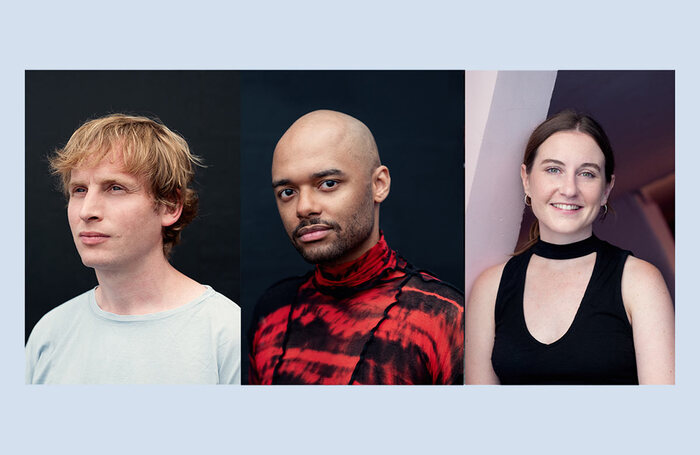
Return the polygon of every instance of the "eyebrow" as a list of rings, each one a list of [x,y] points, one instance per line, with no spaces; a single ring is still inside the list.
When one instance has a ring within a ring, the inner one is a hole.
[[[122,179],[109,177],[98,181],[97,184],[104,186],[114,184],[125,185],[125,179]],[[85,180],[81,179],[72,179],[67,183],[70,185],[86,185]]]
[[[340,170],[335,168],[331,168],[314,173],[311,176],[312,179],[317,179],[330,176],[345,176],[344,172]],[[292,181],[289,179],[282,179],[278,180],[274,180],[271,187],[276,188],[280,186],[288,185]]]
[[[565,163],[562,162],[558,160],[552,159],[546,159],[542,161],[542,164],[556,164],[561,166],[565,166]],[[601,170],[600,166],[598,164],[594,163],[583,163],[578,167],[580,168],[587,167],[591,167],[599,171]]]

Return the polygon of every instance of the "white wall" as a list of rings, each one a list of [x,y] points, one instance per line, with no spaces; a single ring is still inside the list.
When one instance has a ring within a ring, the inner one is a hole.
[[[532,130],[546,118],[556,77],[556,71],[467,71],[465,93],[466,101],[466,198],[465,249],[466,261],[465,296],[468,296],[473,282],[480,273],[490,266],[506,261],[516,245],[523,211],[523,192],[519,174],[525,145]]]

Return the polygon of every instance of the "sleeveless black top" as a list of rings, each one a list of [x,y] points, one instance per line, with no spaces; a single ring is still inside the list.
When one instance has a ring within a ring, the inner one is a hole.
[[[567,245],[550,244],[540,240],[527,251],[510,259],[504,267],[495,304],[495,340],[491,359],[494,369],[502,384],[638,384],[636,361],[631,325],[624,309],[621,291],[621,279],[625,261],[630,253],[592,236],[585,240]],[[593,252],[597,252],[592,275],[571,326],[561,338],[550,344],[544,344],[535,339],[527,329],[523,309],[523,296],[528,265],[532,254],[551,259],[567,259],[584,256]]]

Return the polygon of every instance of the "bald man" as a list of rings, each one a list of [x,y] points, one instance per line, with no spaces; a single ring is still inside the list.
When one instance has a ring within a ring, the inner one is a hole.
[[[251,365],[249,383],[258,384],[459,384],[463,382],[464,305],[461,291],[414,267],[389,247],[379,228],[380,205],[388,196],[391,183],[389,169],[381,163],[373,135],[362,122],[344,113],[322,110],[303,115],[285,132],[275,148],[272,166],[272,184],[280,216],[291,242],[306,261],[315,264],[315,269],[304,276],[287,279],[272,286],[257,303],[249,341]]]

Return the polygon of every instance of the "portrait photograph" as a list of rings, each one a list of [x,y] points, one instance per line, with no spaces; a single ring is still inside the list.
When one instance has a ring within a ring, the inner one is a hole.
[[[244,383],[282,383],[327,384],[462,383],[462,296],[464,269],[464,71],[248,71],[241,73],[241,266],[244,349],[258,364],[254,374],[244,358]],[[420,360],[431,357],[430,350],[437,349],[435,366]]]

